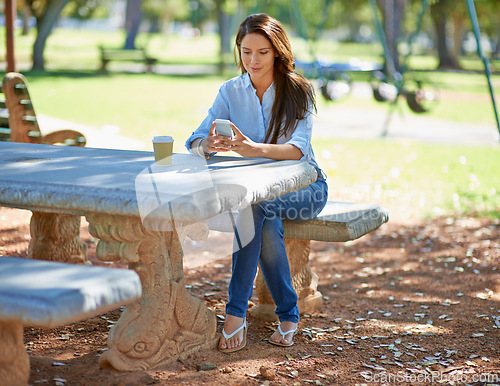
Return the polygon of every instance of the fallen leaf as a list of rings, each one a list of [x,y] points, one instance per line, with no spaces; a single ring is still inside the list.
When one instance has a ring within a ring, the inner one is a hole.
[[[206,362],[198,365],[198,370],[200,371],[204,371],[216,369],[218,367],[214,364],[209,362]]]

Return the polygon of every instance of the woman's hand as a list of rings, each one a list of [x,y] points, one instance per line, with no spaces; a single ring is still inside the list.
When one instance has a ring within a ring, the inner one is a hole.
[[[216,126],[214,121],[210,128],[208,137],[204,139],[200,142],[205,153],[233,151],[244,157],[258,157],[257,150],[258,152],[257,144],[245,135],[231,122],[230,125],[235,135],[233,137],[229,137],[216,134]]]
[[[203,146],[203,153],[223,152],[232,151],[243,157],[251,158],[260,157],[268,158],[278,160],[298,160],[303,156],[302,152],[295,146],[290,144],[265,144],[255,142],[245,135],[231,122],[230,125],[235,135],[231,138],[226,136],[216,135],[215,121],[210,128],[208,137],[201,140],[197,143],[193,141],[193,146]]]
[[[231,122],[231,126],[235,134],[234,138],[223,137],[221,141],[224,145],[228,146],[229,150],[233,151],[241,156],[249,158],[262,157],[277,160],[298,160],[302,158],[303,154],[297,147],[291,144],[271,144],[255,142],[245,135]]]
[[[214,121],[210,128],[207,138],[202,139],[198,144],[198,146],[202,145],[204,153],[225,152],[232,150],[231,145],[226,143],[227,137],[216,134],[216,125]]]
[[[220,142],[225,148],[234,152],[241,156],[250,158],[253,157],[260,157],[259,153],[258,144],[256,143],[246,136],[231,122],[230,125],[235,135],[232,138],[223,136],[217,136],[220,138]]]

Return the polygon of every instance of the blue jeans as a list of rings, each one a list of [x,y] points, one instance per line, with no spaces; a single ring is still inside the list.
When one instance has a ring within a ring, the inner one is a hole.
[[[247,245],[232,254],[232,275],[229,287],[229,300],[226,306],[226,314],[242,318],[246,316],[249,301],[252,296],[254,280],[259,262],[266,283],[276,305],[276,313],[280,322],[287,321],[297,323],[299,319],[299,312],[297,304],[297,296],[293,288],[288,259],[286,253],[284,240],[283,219],[292,220],[308,220],[313,218],[325,207],[328,196],[328,188],[324,178],[318,178],[316,182],[304,188],[273,199],[252,205],[253,223],[255,233],[253,238]],[[236,228],[236,238],[240,237]]]

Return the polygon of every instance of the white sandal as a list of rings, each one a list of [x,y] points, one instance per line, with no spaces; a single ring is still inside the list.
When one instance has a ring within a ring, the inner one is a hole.
[[[293,339],[289,344],[285,344],[280,341],[283,341],[285,338],[285,336],[292,333],[293,334],[291,339],[295,336],[297,332],[297,328],[292,329],[285,332],[283,332],[281,328],[281,323],[278,327],[278,332],[281,336],[281,340],[278,342],[274,341],[270,339],[269,340],[270,343],[278,346],[287,347],[291,346],[294,344]]]
[[[223,328],[222,333],[222,334],[225,339],[227,345],[227,340],[231,338],[243,329],[244,329],[243,341],[237,347],[222,349],[218,347],[219,351],[227,353],[231,353],[242,349],[246,346],[246,342],[247,328],[246,318],[245,317],[243,324],[237,329],[232,333],[228,335]]]

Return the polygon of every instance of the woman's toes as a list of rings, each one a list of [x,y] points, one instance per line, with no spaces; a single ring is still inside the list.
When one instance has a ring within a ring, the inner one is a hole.
[[[230,339],[230,348],[234,348],[239,346],[240,342],[238,338],[235,337],[235,338]]]
[[[281,336],[278,331],[275,331],[272,335],[270,339],[274,342],[277,343],[279,343],[281,340]]]
[[[225,342],[221,341],[224,339],[221,339],[219,343],[219,348],[223,350],[227,348],[227,342],[223,341]]]

